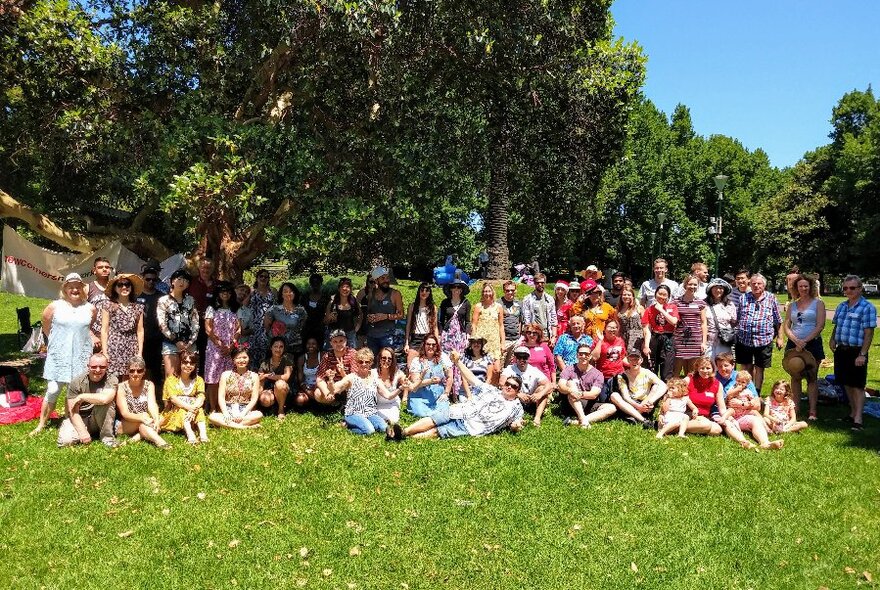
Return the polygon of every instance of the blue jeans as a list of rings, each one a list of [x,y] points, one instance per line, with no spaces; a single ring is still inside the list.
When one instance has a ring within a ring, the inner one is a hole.
[[[421,397],[408,397],[407,411],[411,414],[417,417],[429,417],[438,409],[449,406],[449,402],[445,400],[440,401],[428,399]]]
[[[386,347],[393,348],[394,340],[393,332],[385,335],[375,336],[368,335],[366,339],[366,346],[372,351],[375,356],[378,356],[381,348]]]
[[[368,417],[357,415],[345,416],[344,420],[347,426],[354,434],[363,435],[370,435],[379,432],[384,432],[388,425],[383,418],[376,413]]]

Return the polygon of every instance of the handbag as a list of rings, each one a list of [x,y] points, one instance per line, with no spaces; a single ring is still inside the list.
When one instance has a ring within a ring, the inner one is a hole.
[[[734,346],[736,334],[734,328],[727,324],[725,326],[721,326],[714,309],[714,305],[710,305],[709,307],[713,317],[718,335],[718,339],[724,346]]]

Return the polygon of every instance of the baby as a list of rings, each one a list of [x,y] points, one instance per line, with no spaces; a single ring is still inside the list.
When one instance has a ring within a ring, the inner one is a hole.
[[[746,416],[754,416],[761,419],[761,413],[757,410],[752,408],[752,403],[754,396],[749,389],[749,386],[752,382],[752,378],[749,372],[741,370],[737,373],[735,384],[727,393],[725,400],[727,407],[726,411],[721,415],[721,422],[724,422],[731,418],[737,421]]]

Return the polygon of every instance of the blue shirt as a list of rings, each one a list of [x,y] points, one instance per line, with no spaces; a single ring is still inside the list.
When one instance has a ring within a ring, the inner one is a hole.
[[[553,351],[554,355],[562,357],[566,366],[575,364],[577,361],[577,350],[579,346],[584,345],[589,346],[592,350],[593,344],[593,340],[588,334],[582,334],[576,342],[570,333],[564,333],[558,340]]]
[[[723,393],[727,394],[731,388],[735,385],[738,371],[734,370],[731,374],[730,378],[726,380],[717,372],[715,378],[721,383],[723,389]],[[756,399],[759,396],[753,382],[750,382],[747,389]]]
[[[772,293],[765,291],[760,299],[756,299],[752,292],[746,293],[741,299],[737,307],[737,342],[750,347],[760,347],[765,346],[772,342],[775,334],[775,327],[782,323],[776,298]]]
[[[833,336],[837,344],[847,346],[861,346],[864,342],[864,330],[868,328],[875,328],[877,324],[876,308],[863,297],[860,297],[854,306],[850,306],[848,301],[844,301],[837,306],[832,322],[835,326]]]

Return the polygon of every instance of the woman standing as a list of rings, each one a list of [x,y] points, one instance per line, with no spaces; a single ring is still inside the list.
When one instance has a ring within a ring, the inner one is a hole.
[[[684,292],[682,296],[674,300],[680,320],[676,325],[673,337],[675,352],[674,376],[678,377],[683,369],[686,375],[693,372],[694,362],[702,357],[707,347],[707,331],[706,302],[696,297],[699,282],[698,278],[692,275],[686,275],[682,282]]]
[[[212,304],[207,307],[205,314],[205,329],[208,340],[206,348],[206,357],[204,366],[205,372],[204,378],[210,407],[215,410],[218,406],[217,396],[221,374],[233,368],[230,352],[237,343],[240,331],[240,326],[237,314],[238,302],[233,292],[232,284],[226,281],[218,281],[215,285]]]
[[[818,298],[818,288],[816,280],[799,274],[792,283],[798,297],[787,308],[784,327],[788,340],[785,351],[793,348],[799,351],[805,350],[811,353],[816,361],[816,368],[809,370],[802,374],[793,374],[791,381],[792,397],[796,410],[802,394],[802,379],[806,379],[809,404],[808,420],[813,421],[817,419],[818,383],[818,366],[825,357],[821,335],[826,322],[826,310],[823,301]]]
[[[266,314],[273,305],[277,295],[275,291],[270,285],[270,276],[267,270],[262,269],[257,272],[254,288],[250,295],[249,304],[255,324],[250,339],[250,353],[252,368],[256,369],[262,361],[268,348],[269,337],[264,329],[256,324],[261,323]]]
[[[709,358],[714,362],[718,354],[731,352],[737,319],[736,306],[728,299],[732,289],[729,283],[720,278],[714,278],[707,286],[707,339],[710,352]]]
[[[107,298],[97,305],[101,310],[101,349],[109,359],[108,373],[117,375],[120,381],[127,377],[128,363],[133,356],[143,356],[144,328],[144,307],[134,301],[143,288],[142,278],[135,274],[121,274],[110,280],[105,290]]]
[[[171,446],[159,436],[159,432],[161,421],[153,383],[145,379],[146,364],[141,356],[135,356],[129,360],[127,372],[129,378],[118,385],[116,401],[116,407],[121,417],[121,429],[123,433],[131,436],[129,443],[144,439],[163,449],[167,449]]]
[[[171,287],[169,294],[160,298],[157,307],[157,318],[160,330],[163,336],[162,351],[165,374],[166,378],[179,373],[179,353],[185,350],[193,350],[199,331],[199,317],[193,297],[185,293],[191,280],[187,270],[179,269],[172,274],[170,279]]]
[[[561,280],[556,282],[554,289],[554,299],[557,318],[557,338],[562,336],[566,332],[571,308],[574,302],[569,296],[570,292],[570,284]]]
[[[626,353],[634,351],[641,352],[644,346],[644,333],[642,325],[642,318],[644,311],[637,299],[632,288],[624,286],[619,294],[616,309],[620,327],[619,335],[624,339],[626,346]]]
[[[347,345],[351,348],[357,347],[357,334],[360,328],[362,320],[361,308],[357,300],[352,293],[352,283],[349,277],[341,277],[338,283],[337,290],[328,303],[325,313],[324,322],[330,332],[343,329],[347,336]]]
[[[461,352],[466,348],[468,339],[471,329],[471,306],[466,297],[469,292],[469,286],[457,277],[455,281],[442,287],[446,298],[441,302],[438,319],[441,330],[441,336],[442,352],[447,354],[453,350]],[[453,391],[458,391],[461,385],[461,377],[457,367],[452,368]]]
[[[219,401],[219,410],[214,410],[209,416],[209,420],[214,426],[241,429],[255,428],[259,427],[263,414],[254,409],[258,401],[260,384],[259,376],[255,373],[248,370],[249,359],[248,350],[235,348],[232,352],[234,370],[225,371],[221,376],[218,395]]]
[[[485,352],[494,359],[500,359],[502,347],[504,341],[503,308],[495,299],[495,292],[491,285],[484,283],[481,292],[481,301],[474,308],[472,322],[472,335],[483,338],[485,342]]]
[[[306,310],[298,303],[300,298],[298,289],[291,282],[284,282],[278,291],[277,302],[266,313],[263,321],[268,340],[273,336],[284,336],[287,352],[294,358],[298,358],[302,352],[302,333],[307,315]]]
[[[47,390],[42,402],[38,426],[29,434],[35,435],[45,428],[49,415],[54,409],[60,393],[60,385],[68,384],[85,370],[95,344],[89,327],[97,316],[95,307],[86,301],[85,284],[77,273],[71,273],[66,276],[62,284],[60,298],[49,304],[44,310],[42,316],[42,332],[47,345],[47,354],[44,366],[43,377],[47,382]]]
[[[596,339],[598,333],[604,331],[606,322],[612,319],[617,319],[617,313],[614,307],[604,301],[602,297],[602,293],[595,281],[589,279],[582,282],[582,289],[586,296],[586,300],[581,300],[572,307],[572,315],[577,314],[583,315],[586,321],[585,333]]]
[[[426,336],[433,335],[439,340],[439,334],[437,317],[438,311],[433,299],[432,289],[430,284],[424,282],[419,285],[416,301],[411,304],[407,311],[407,321],[405,335],[404,351],[407,356],[407,365],[416,357]]]
[[[673,335],[679,319],[677,306],[669,302],[671,291],[669,286],[660,284],[654,293],[654,302],[643,313],[642,320],[644,340],[643,353],[650,361],[654,372],[665,381],[672,379],[675,353],[674,354]]]

